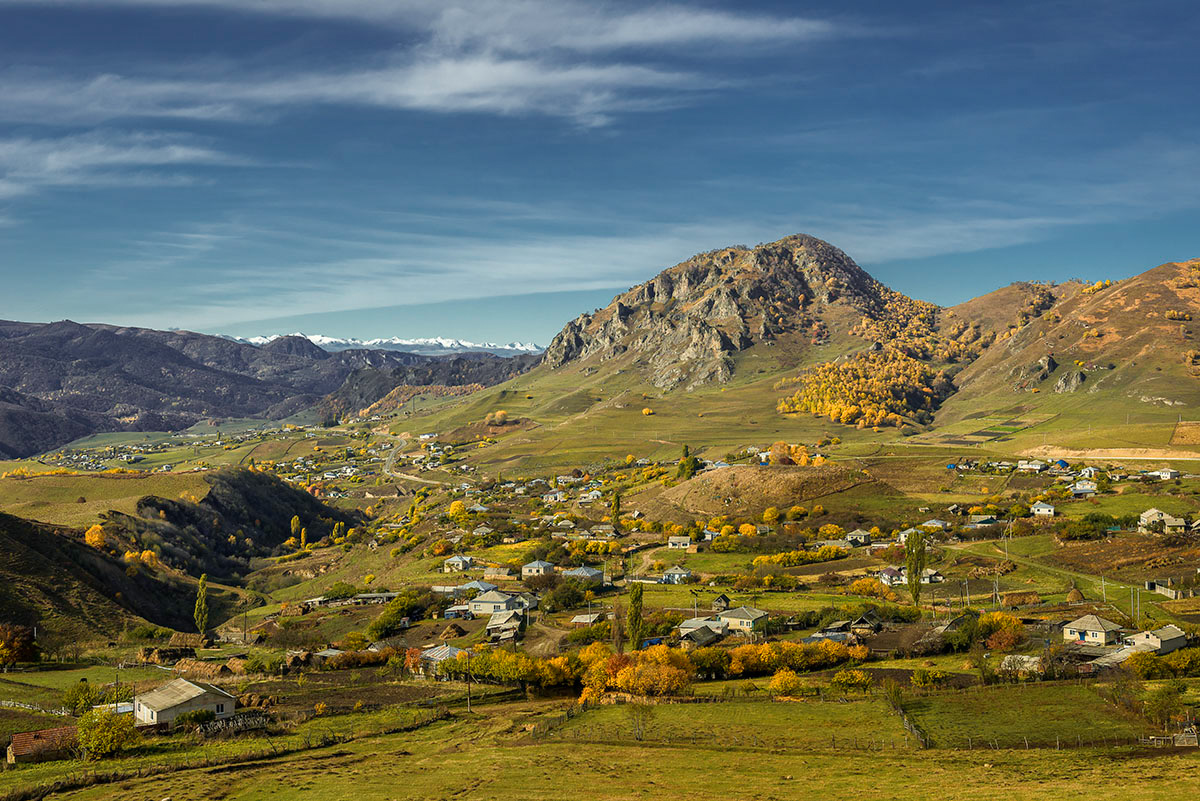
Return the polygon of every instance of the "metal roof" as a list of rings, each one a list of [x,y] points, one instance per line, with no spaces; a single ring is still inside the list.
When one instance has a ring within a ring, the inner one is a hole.
[[[215,685],[178,678],[148,693],[136,696],[135,701],[145,707],[155,711],[165,710],[206,694],[215,694],[227,699],[233,699],[233,695]]]

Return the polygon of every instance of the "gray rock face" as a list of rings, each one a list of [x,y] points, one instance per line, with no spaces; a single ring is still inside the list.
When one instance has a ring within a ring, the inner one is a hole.
[[[1086,375],[1081,371],[1070,371],[1063,374],[1055,385],[1054,392],[1062,394],[1067,393],[1072,393],[1078,390],[1086,380]]]
[[[662,389],[691,388],[707,383],[728,381],[733,375],[733,355],[755,344],[811,327],[824,304],[843,302],[865,315],[879,313],[890,291],[860,268],[844,252],[814,237],[798,235],[752,249],[737,247],[700,254],[617,297],[609,306],[593,314],[584,314],[567,324],[548,346],[542,363],[554,368],[585,359],[607,360],[629,354],[654,385]]]

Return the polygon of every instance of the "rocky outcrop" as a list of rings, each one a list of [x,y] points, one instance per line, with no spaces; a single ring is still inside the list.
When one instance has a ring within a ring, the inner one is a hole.
[[[605,361],[619,357],[627,357],[660,389],[691,388],[708,383],[728,381],[733,375],[735,353],[790,332],[810,329],[828,304],[843,303],[862,315],[878,315],[890,291],[860,268],[844,252],[814,237],[799,235],[754,248],[734,247],[699,254],[619,296],[604,310],[582,315],[568,323],[546,349],[543,363],[554,369],[581,360]]]
[[[1054,387],[1054,392],[1062,394],[1072,393],[1078,390],[1082,385],[1086,379],[1086,375],[1081,371],[1070,371],[1062,375]]]

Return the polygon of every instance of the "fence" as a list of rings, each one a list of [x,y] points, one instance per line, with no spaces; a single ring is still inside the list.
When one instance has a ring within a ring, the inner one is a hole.
[[[57,716],[71,716],[73,713],[69,710],[62,708],[52,709],[43,707],[36,704],[5,700],[0,700],[0,707],[19,709]]]

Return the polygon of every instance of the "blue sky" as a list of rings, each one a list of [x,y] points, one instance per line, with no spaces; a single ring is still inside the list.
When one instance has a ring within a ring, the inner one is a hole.
[[[1200,16],[1190,2],[639,3],[562,0],[293,0],[45,0],[0,4],[0,318],[99,321],[246,334],[292,330],[347,336],[433,336],[546,342],[564,321],[698,251],[807,232],[835,243],[883,281],[909,294],[949,305],[1014,280],[1123,277],[1169,260],[1200,256],[1200,143],[1197,139]]]

